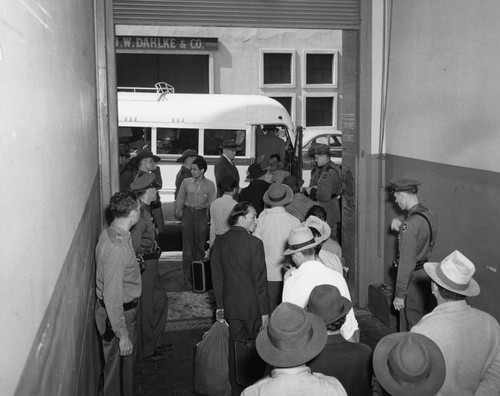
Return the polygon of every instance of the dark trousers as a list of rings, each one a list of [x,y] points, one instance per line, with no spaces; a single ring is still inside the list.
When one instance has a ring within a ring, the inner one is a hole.
[[[106,330],[106,323],[107,315],[106,310],[98,301],[95,308],[95,320],[102,344],[102,348],[104,357],[104,366],[103,370],[104,380],[103,396],[132,396],[134,393],[133,381],[136,339],[136,330],[137,308],[129,310],[124,312],[126,324],[129,334],[131,340],[134,345],[134,349],[132,354],[128,356],[120,356],[119,343],[119,339],[115,336],[109,341],[104,340],[103,336]]]
[[[283,281],[268,281],[268,291],[270,300],[270,304],[271,312],[273,312],[276,307],[282,302],[283,287],[284,283]]]
[[[161,337],[164,332],[167,319],[168,307],[168,299],[166,291],[162,286],[160,280],[158,266],[158,260],[145,260],[146,268],[142,275],[142,288],[141,299],[139,305],[137,333],[138,338],[137,347],[137,357],[146,357],[152,355],[155,347],[161,346]]]
[[[400,331],[408,331],[419,322],[424,315],[432,311],[432,310],[435,305],[435,300],[431,293],[431,282],[429,277],[426,273],[424,269],[420,269],[411,273],[408,284],[407,294],[405,302],[405,308],[400,313]]]
[[[247,320],[227,319],[229,327],[229,354],[228,358],[229,376],[232,392],[232,396],[239,396],[245,388],[242,386],[236,383],[236,373],[234,343],[235,340],[246,340],[250,338],[255,339],[259,332],[262,321],[261,319],[253,320]]]
[[[185,207],[181,218],[181,222],[183,258],[183,268],[184,282],[192,282],[191,266],[193,261],[203,260],[205,255],[205,244],[207,240],[208,232],[208,209],[196,209]]]

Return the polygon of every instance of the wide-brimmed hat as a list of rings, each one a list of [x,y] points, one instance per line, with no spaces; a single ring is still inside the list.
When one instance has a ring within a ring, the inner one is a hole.
[[[321,318],[326,325],[333,323],[345,316],[352,308],[352,302],[348,299],[342,296],[338,288],[332,285],[326,284],[315,286],[311,293],[310,293],[308,305],[308,311],[317,315]]]
[[[318,245],[325,240],[321,237],[322,236],[315,238],[312,232],[309,227],[304,226],[300,226],[292,230],[288,238],[287,245],[287,250],[284,251],[283,255],[291,255],[298,252],[309,249]]]
[[[307,362],[319,354],[325,346],[327,338],[326,328],[320,317],[314,314],[307,312],[299,306],[288,302],[283,302],[275,309],[270,318],[269,326],[260,331],[256,339],[256,347],[258,352],[262,359],[272,366],[282,368],[298,366]]]
[[[157,188],[159,187],[157,183],[156,182],[156,175],[153,173],[145,173],[135,178],[134,180],[130,185],[130,189],[134,191],[141,191],[145,190],[149,188]]]
[[[181,163],[183,163],[187,157],[197,157],[197,155],[198,155],[196,151],[191,149],[187,149],[189,150],[185,150],[182,154],[182,156],[177,159],[176,162]]]
[[[459,294],[467,296],[477,296],[480,292],[480,288],[477,282],[472,277],[475,272],[475,267],[473,263],[459,251],[457,249],[439,263],[435,262],[430,262],[424,263],[424,268],[426,272],[435,283],[446,289]]]
[[[435,395],[445,381],[446,370],[444,358],[441,351],[434,341],[421,334],[404,332],[402,333],[394,333],[386,336],[379,341],[374,351],[373,360],[373,366],[376,377],[379,382],[387,392],[394,396],[410,396]]]
[[[223,140],[223,144],[219,147],[223,149],[229,149],[238,152],[242,150],[240,146],[235,143],[234,139],[231,139],[227,140]]]
[[[283,206],[291,202],[293,198],[293,193],[290,187],[287,186],[280,183],[273,183],[268,189],[265,193],[263,197],[263,201],[267,204],[271,206]]]
[[[394,179],[390,181],[390,185],[389,188],[391,193],[402,191],[409,191],[417,193],[416,192],[418,191],[418,187],[421,183],[418,181],[413,179],[407,178],[402,178],[398,179]]]
[[[266,174],[266,170],[262,169],[259,163],[252,163],[248,168],[248,174],[247,179],[253,180],[258,178]]]
[[[312,227],[316,229],[320,234],[320,238],[324,241],[325,241],[330,237],[331,233],[331,229],[329,225],[324,221],[317,217],[318,216],[310,215],[305,221],[302,225],[308,227]]]
[[[135,162],[137,165],[143,159],[148,158],[152,158],[154,162],[156,162],[160,161],[160,157],[153,154],[151,150],[145,149],[146,150],[141,150],[137,155],[130,160],[131,161]]]

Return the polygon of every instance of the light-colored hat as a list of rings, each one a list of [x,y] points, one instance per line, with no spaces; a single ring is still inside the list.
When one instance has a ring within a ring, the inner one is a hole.
[[[480,288],[477,282],[472,277],[475,271],[475,267],[473,263],[457,250],[456,250],[439,263],[429,262],[424,264],[424,269],[433,281],[442,287],[455,293],[467,296],[477,296],[480,292]]]
[[[293,193],[290,187],[286,185],[279,183],[273,183],[268,189],[265,193],[263,197],[263,201],[267,204],[271,206],[282,206],[286,205],[292,201],[293,197]]]
[[[298,366],[307,362],[319,354],[323,349],[327,340],[327,333],[326,328],[321,318],[314,314],[306,312],[303,308],[292,303],[284,302],[275,309],[270,318],[269,326],[260,331],[256,339],[256,347],[258,352],[262,359],[272,366],[282,368]]]
[[[426,336],[416,333],[401,332],[403,333],[394,333],[386,336],[379,341],[374,351],[373,360],[373,367],[377,380],[388,393],[394,396],[410,396],[435,395],[444,382],[446,374],[446,368],[443,355],[436,343]]]
[[[312,232],[309,227],[301,226],[294,229],[290,232],[287,243],[287,250],[284,251],[283,255],[290,255],[317,246],[325,240],[321,236],[316,238],[315,238]]]
[[[331,229],[329,225],[324,221],[317,217],[313,215],[310,215],[302,225],[306,226],[307,227],[312,227],[319,231],[320,233],[320,238],[322,238],[322,241],[325,241],[330,237],[331,233]]]

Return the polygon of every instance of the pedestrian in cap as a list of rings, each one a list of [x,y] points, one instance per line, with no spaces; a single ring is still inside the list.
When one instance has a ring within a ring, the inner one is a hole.
[[[241,190],[239,198],[240,198],[240,202],[246,201],[251,202],[257,213],[257,217],[264,209],[264,205],[263,196],[271,185],[264,179],[267,173],[266,169],[262,168],[263,163],[259,162],[255,162],[248,167],[247,177],[250,181],[249,185]]]
[[[262,359],[275,368],[270,375],[244,390],[243,396],[268,394],[273,395],[348,395],[337,378],[318,373],[314,373],[305,364],[319,353],[325,345],[327,338],[326,328],[321,318],[312,313],[308,313],[302,308],[290,303],[281,303],[271,315],[269,326],[261,330],[257,336],[256,343],[257,350]]]
[[[234,178],[237,182],[239,188],[240,177],[239,172],[234,162],[235,157],[237,152],[240,152],[241,150],[240,146],[235,143],[234,139],[230,139],[228,140],[224,140],[222,145],[219,147],[223,149],[223,153],[216,162],[214,167],[215,179],[215,184],[219,185],[220,180],[225,176],[230,176]],[[217,197],[221,197],[223,195],[223,191],[217,188]]]
[[[447,395],[498,395],[500,388],[500,329],[498,321],[490,314],[468,305],[466,299],[479,295],[480,287],[473,277],[476,267],[468,258],[459,251],[455,250],[440,262],[428,262],[424,264],[424,271],[432,278],[431,290],[437,301],[437,307],[430,313],[426,315],[412,328],[411,332],[425,335],[434,341],[442,351],[446,365],[446,378],[438,394]]]
[[[187,178],[191,177],[191,166],[194,160],[197,156],[197,151],[190,149],[183,151],[182,156],[175,161],[182,164],[182,165],[179,171],[176,176],[175,184],[176,188],[174,195],[175,198],[177,198],[178,192],[183,180]]]
[[[343,385],[348,395],[370,395],[372,378],[372,350],[367,344],[347,342],[339,332],[346,319],[346,316],[352,308],[352,304],[350,300],[342,296],[336,287],[326,284],[317,286],[312,290],[307,307],[308,312],[313,313],[321,317],[326,326],[328,337],[327,342],[320,354],[307,363],[313,372],[319,372],[337,378]]]
[[[435,395],[440,389],[445,380],[446,372],[445,360],[441,351],[436,343],[424,335],[403,332],[387,335],[379,341],[374,351],[373,360],[373,366],[377,380],[390,395],[397,396],[410,396]],[[464,394],[463,391],[455,394]]]
[[[404,219],[396,218],[391,221],[391,230],[398,233],[398,252],[394,264],[397,273],[396,280],[395,295],[393,303],[394,308],[399,312],[399,325],[400,331],[408,331],[427,313],[432,309],[434,302],[431,297],[430,290],[430,279],[423,269],[423,264],[428,260],[435,243],[437,232],[437,219],[435,215],[420,203],[417,193],[420,182],[407,178],[393,179],[390,183],[390,189],[396,203],[407,214]]]

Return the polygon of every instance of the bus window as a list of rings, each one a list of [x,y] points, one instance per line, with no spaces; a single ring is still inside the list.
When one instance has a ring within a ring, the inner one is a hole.
[[[182,154],[185,150],[190,149],[194,150],[198,153],[198,141],[199,131],[198,129],[178,128],[157,128],[157,140],[156,142],[157,154]]]
[[[237,130],[215,129],[205,129],[204,134],[204,155],[214,155],[218,156],[222,154],[222,145],[224,140],[234,140],[236,144],[240,145],[241,151],[236,153],[236,157],[243,157],[246,155],[245,151],[245,130]]]

